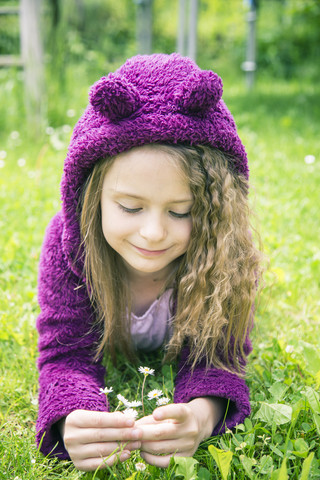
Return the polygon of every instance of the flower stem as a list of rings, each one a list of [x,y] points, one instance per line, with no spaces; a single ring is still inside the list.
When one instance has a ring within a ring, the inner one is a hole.
[[[144,388],[147,375],[145,373],[144,376],[143,382],[142,386],[141,395],[142,406],[143,416],[145,416],[144,401]]]

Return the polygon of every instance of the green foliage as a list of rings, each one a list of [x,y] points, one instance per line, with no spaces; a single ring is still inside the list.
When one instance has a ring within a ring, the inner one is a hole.
[[[176,467],[175,472],[175,476],[180,477],[182,476],[184,480],[196,480],[197,476],[195,472],[195,467],[198,463],[198,461],[191,457],[173,457]]]
[[[281,0],[261,1],[261,11],[259,16],[258,37],[258,61],[259,67],[266,68],[276,76],[281,76],[290,77],[295,74],[308,70],[314,74],[317,72],[317,60],[320,54],[320,4],[318,0],[292,0],[288,3]]]
[[[210,453],[213,457],[217,465],[222,476],[223,480],[227,480],[229,473],[230,469],[230,465],[233,455],[233,454],[230,450],[226,451],[217,448],[213,445],[209,445],[208,449]]]

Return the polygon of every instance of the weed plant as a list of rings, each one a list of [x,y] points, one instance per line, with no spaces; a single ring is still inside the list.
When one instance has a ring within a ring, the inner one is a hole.
[[[246,92],[240,77],[225,78],[225,98],[237,121],[241,136],[247,148],[251,167],[251,185],[250,198],[259,219],[259,228],[269,262],[264,280],[265,286],[256,310],[256,325],[252,335],[253,351],[249,358],[247,381],[251,392],[252,415],[233,431],[204,442],[191,460],[175,458],[167,470],[149,466],[143,471],[137,471],[135,465],[141,461],[138,454],[125,463],[105,471],[83,473],[76,471],[70,463],[44,458],[34,444],[35,424],[37,413],[37,335],[34,322],[39,311],[36,296],[37,268],[44,231],[49,219],[59,208],[59,184],[64,156],[74,122],[85,105],[88,85],[79,77],[63,98],[54,98],[59,115],[51,115],[45,134],[30,141],[23,108],[21,78],[12,71],[1,71],[0,103],[8,105],[6,116],[0,118],[0,209],[0,392],[0,479],[24,480],[55,479],[73,480],[132,479],[164,479],[185,478],[242,480],[246,479],[301,480],[320,478],[320,407],[319,396],[320,374],[320,341],[319,337],[320,299],[319,279],[320,275],[319,225],[320,143],[318,129],[320,118],[319,86],[305,81],[284,82],[273,78],[260,78],[253,93]],[[127,398],[139,400],[142,378],[138,371],[120,358],[117,370],[107,363],[107,385]],[[148,389],[162,389],[170,398],[173,390],[173,376],[170,366],[161,366],[160,357],[152,361],[145,355],[140,363],[155,369],[155,376],[147,377]],[[116,409],[117,400],[110,392],[111,402]],[[153,408],[151,403],[146,405],[147,413]]]

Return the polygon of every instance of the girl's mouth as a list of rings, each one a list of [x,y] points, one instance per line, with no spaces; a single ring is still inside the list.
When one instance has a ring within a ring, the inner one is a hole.
[[[167,250],[168,249],[158,250],[151,250],[145,249],[135,246],[135,249],[139,251],[138,252],[145,256],[158,256],[166,252]]]

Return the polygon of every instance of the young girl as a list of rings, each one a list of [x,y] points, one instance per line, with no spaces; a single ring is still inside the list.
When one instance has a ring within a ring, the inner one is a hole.
[[[191,60],[177,55],[156,54],[131,58],[116,72],[100,79],[91,89],[89,105],[75,128],[65,163],[62,184],[62,209],[48,226],[41,256],[39,278],[39,300],[41,312],[38,318],[40,387],[37,439],[43,453],[71,459],[76,467],[85,471],[94,470],[106,460],[107,465],[128,459],[132,450],[139,449],[146,462],[166,468],[172,455],[192,456],[202,441],[240,423],[250,412],[248,390],[243,379],[246,356],[251,350],[249,338],[260,257],[253,244],[248,217],[248,169],[246,153],[237,133],[233,118],[222,100],[222,82],[213,71],[203,71]],[[132,361],[139,355],[139,350],[154,351],[162,348],[165,361],[179,360],[175,385],[174,404],[158,407],[151,415],[136,421],[119,412],[110,412],[104,396],[99,393],[107,373],[102,363],[104,353],[114,359],[117,351]],[[118,447],[120,453],[111,455]]]

